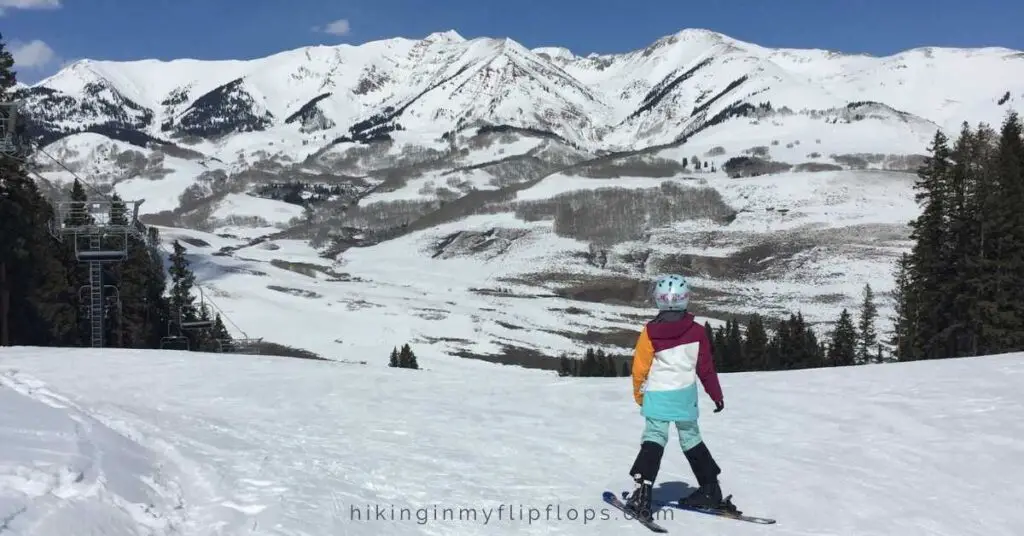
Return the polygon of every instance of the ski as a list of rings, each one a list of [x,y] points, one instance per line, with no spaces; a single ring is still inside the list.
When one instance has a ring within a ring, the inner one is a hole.
[[[725,498],[725,502],[733,508],[707,508],[684,506],[678,501],[652,501],[652,504],[661,507],[670,507],[680,510],[693,512],[757,524],[775,524],[777,520],[769,518],[745,515],[737,509],[731,504],[731,495]]]
[[[668,533],[667,529],[662,527],[652,520],[646,520],[638,517],[633,511],[628,508],[626,504],[611,491],[604,491],[603,496],[604,502],[620,510],[630,519],[635,520],[652,531],[658,533]]]

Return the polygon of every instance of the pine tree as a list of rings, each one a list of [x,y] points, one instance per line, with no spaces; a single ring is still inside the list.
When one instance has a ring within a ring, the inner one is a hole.
[[[911,280],[910,262],[909,255],[904,253],[897,262],[894,275],[893,302],[894,300],[893,333],[890,343],[895,350],[896,360],[907,361],[915,359],[916,355],[913,346],[916,336],[915,328],[918,324],[918,308],[915,289]]]
[[[396,368],[400,366],[400,361],[399,352],[397,348],[398,347],[394,347],[390,355],[389,360],[389,367]]]
[[[874,294],[869,283],[864,286],[859,323],[857,362],[862,364],[870,362],[872,351],[877,344],[877,335],[875,327],[875,320],[877,317],[877,307],[874,301]]]
[[[717,366],[724,369],[724,368],[729,361],[727,342],[727,325],[720,325],[715,331],[713,339],[712,347]]]
[[[990,353],[991,347],[986,324],[990,313],[1000,297],[996,295],[993,283],[994,266],[998,264],[994,257],[993,223],[991,215],[997,204],[1001,203],[997,177],[994,171],[997,133],[986,125],[979,125],[978,129],[971,134],[969,148],[966,152],[961,149],[958,155],[959,168],[965,168],[966,183],[963,187],[966,192],[963,210],[954,219],[957,250],[954,254],[954,264],[951,269],[956,275],[957,282],[961,284],[959,294],[954,297],[954,306],[960,314],[958,345],[966,356]]]
[[[749,319],[743,344],[743,351],[744,359],[740,371],[762,370],[765,365],[767,358],[768,335],[766,331],[764,323],[760,315],[754,314]]]
[[[559,358],[559,362],[558,375],[561,377],[565,377],[571,375],[571,366],[570,359],[567,355],[563,353]]]
[[[142,317],[146,326],[146,347],[159,348],[161,338],[169,334],[170,308],[169,300],[166,291],[168,274],[164,267],[164,261],[163,254],[159,247],[160,243],[160,236],[157,228],[151,226],[147,231],[147,238],[144,250],[136,250],[136,254],[148,254],[148,263],[138,260],[139,266],[144,266],[137,276],[144,282],[142,296],[143,308]]]
[[[787,322],[779,320],[776,324],[774,331],[769,339],[766,354],[766,359],[764,365],[758,370],[777,370],[781,369],[782,357],[788,336],[788,332],[789,328]]]
[[[72,293],[68,287],[69,276],[64,261],[67,249],[50,236],[47,227],[54,215],[53,207],[48,203],[28,174],[24,162],[32,159],[28,151],[16,158],[0,154],[0,345],[70,345],[78,343],[77,312],[74,308]],[[16,82],[13,57],[0,35],[0,102],[9,102],[11,90]],[[22,120],[16,128],[25,125]]]
[[[593,348],[588,348],[585,353],[585,356],[581,365],[580,376],[587,377],[595,376],[598,368],[598,363],[596,358],[596,354]]]
[[[198,319],[198,310],[195,303],[195,298],[192,292],[196,283],[195,276],[189,267],[190,263],[185,255],[186,250],[176,239],[172,245],[172,253],[170,257],[171,266],[168,270],[171,278],[171,288],[169,294],[169,304],[176,321],[183,322],[194,321]]]
[[[822,345],[813,329],[808,325],[804,331],[804,341],[803,350],[805,355],[804,366],[809,368],[826,366],[826,357],[822,349]]]
[[[604,377],[616,377],[618,374],[618,370],[612,356],[610,354],[604,358],[604,370],[605,372]]]
[[[910,258],[910,266],[915,287],[919,321],[915,329],[911,349],[914,354],[927,359],[944,356],[948,348],[940,336],[950,324],[945,316],[950,305],[944,287],[947,274],[949,245],[948,211],[950,187],[950,151],[947,143],[949,139],[939,130],[928,150],[930,154],[918,172],[918,179],[915,183],[915,199],[922,207],[920,216],[911,222],[911,239],[915,241]]]
[[[857,333],[853,323],[852,318],[847,309],[844,308],[841,313],[832,333],[832,337],[829,352],[828,361],[833,366],[847,366],[855,364],[857,347]]]
[[[1016,112],[1010,112],[1001,127],[992,171],[998,188],[998,195],[993,198],[986,216],[991,223],[992,232],[990,236],[993,261],[989,266],[989,277],[993,292],[993,304],[988,310],[986,330],[991,350],[1002,352],[1024,350],[1024,291],[1021,274],[1024,274],[1024,191],[1024,126]]]
[[[185,254],[186,250],[177,239],[172,243],[172,253],[170,257],[171,266],[168,271],[171,279],[171,285],[168,298],[169,315],[173,324],[180,331],[183,324],[200,321],[202,312],[196,303],[196,298],[193,294],[193,290],[196,286],[195,276],[190,268],[190,264]],[[189,340],[189,346],[193,351],[201,348],[209,348],[209,344],[204,344],[205,334],[195,331],[181,332]]]
[[[630,361],[625,360],[622,367],[621,372],[621,377],[632,377],[632,369]]]
[[[952,356],[968,355],[974,344],[971,326],[977,323],[971,318],[977,311],[975,304],[979,296],[979,289],[975,287],[976,279],[968,275],[971,271],[971,253],[975,246],[975,225],[979,216],[974,210],[975,205],[972,201],[972,190],[976,185],[977,147],[976,143],[977,137],[971,130],[967,123],[963,123],[960,134],[951,151],[952,164],[949,171],[949,198],[947,203],[948,233],[947,244],[946,271],[957,276],[944,278],[943,291],[949,298],[946,312],[947,328],[938,336],[939,340],[945,341],[947,355]]]
[[[735,372],[742,369],[742,365],[745,360],[743,354],[743,341],[738,320],[733,317],[727,324],[727,330],[725,344],[725,358],[721,362],[723,372]]]
[[[415,354],[407,342],[402,348],[402,352],[405,356],[405,368],[414,369],[419,369],[418,361]]]
[[[606,376],[606,361],[604,351],[599,349],[594,352],[595,358],[595,367],[593,375],[596,377],[602,377]]]

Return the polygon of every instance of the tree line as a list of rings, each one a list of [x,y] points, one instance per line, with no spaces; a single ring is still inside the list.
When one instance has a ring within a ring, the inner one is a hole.
[[[711,342],[717,370],[721,372],[763,371],[845,366],[886,362],[883,345],[879,341],[875,325],[878,314],[873,290],[869,284],[864,287],[858,320],[844,307],[830,330],[820,336],[806,321],[801,312],[792,314],[786,319],[779,320],[770,332],[762,315],[750,315],[743,330],[735,316],[714,330],[709,322],[704,325]]]
[[[59,216],[58,211],[45,197],[29,173],[30,147],[26,153],[0,156],[0,346],[88,346],[91,342],[89,294],[85,291],[90,283],[88,266],[76,259],[76,240],[88,240],[71,236],[59,239],[51,234],[50,222]],[[122,263],[104,263],[103,283],[117,287],[117,293],[107,291],[103,305],[105,346],[128,348],[160,348],[175,322],[213,319],[213,329],[184,333],[182,338],[192,350],[209,351],[219,349],[222,341],[230,342],[230,336],[219,316],[198,305],[193,294],[195,279],[180,244],[175,244],[170,273],[165,273],[158,229],[142,227],[145,236],[119,245],[104,243],[104,247],[123,248],[128,254]],[[68,192],[70,208],[64,223],[71,226],[88,225],[93,217],[86,208],[90,199],[82,182],[76,179]],[[0,36],[0,102],[9,102],[16,79],[13,58]],[[129,225],[125,203],[115,194],[104,200],[110,210],[102,217],[114,225]]]
[[[1024,177],[1024,136],[1019,114],[1009,113],[998,132],[984,123],[973,129],[965,122],[952,147],[943,132],[936,132],[915,185],[916,197],[923,211],[911,224],[914,247],[901,257],[895,271],[896,312],[891,343],[897,358],[903,361],[984,355],[1024,350]]]
[[[863,292],[859,318],[855,319],[847,309],[842,310],[833,328],[821,338],[807,322],[802,313],[798,312],[776,322],[770,332],[764,317],[756,314],[749,316],[743,328],[738,318],[732,317],[716,329],[707,321],[704,326],[710,344],[717,372],[764,371],[843,366],[884,362],[883,346],[879,341],[875,326],[878,315],[874,292],[869,285],[865,285]],[[590,377],[631,376],[632,356],[606,354],[603,350],[588,348],[582,357],[559,356],[559,376]]]

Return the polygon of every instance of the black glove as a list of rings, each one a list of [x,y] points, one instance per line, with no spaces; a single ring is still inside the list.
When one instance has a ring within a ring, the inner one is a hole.
[[[719,401],[715,401],[715,405],[716,409],[715,408],[714,413],[716,413],[721,412],[724,408],[724,400],[717,400]]]

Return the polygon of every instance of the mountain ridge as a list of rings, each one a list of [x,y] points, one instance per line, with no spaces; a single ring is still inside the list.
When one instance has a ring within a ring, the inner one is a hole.
[[[635,150],[679,140],[698,119],[701,105],[714,98],[713,105],[703,107],[712,116],[733,104],[768,104],[798,113],[828,110],[861,101],[874,101],[952,130],[963,120],[997,122],[1008,107],[1022,108],[1024,77],[1024,52],[999,47],[965,48],[920,47],[882,57],[817,49],[767,48],[704,29],[686,29],[658,39],[644,48],[622,53],[580,56],[565,47],[526,47],[511,38],[465,38],[453,30],[433,33],[420,40],[398,37],[351,45],[314,45],[245,60],[145,59],[122,62],[85,59],[71,64],[52,76],[17,91],[35,122],[32,134],[44,146],[68,134],[112,127],[141,133],[171,142],[194,136],[207,141],[245,132],[296,129],[307,135],[322,131],[330,137],[365,141],[403,129],[434,138],[487,124],[549,131],[586,150]],[[968,77],[969,71],[991,72],[996,65],[1003,74]],[[307,120],[285,122],[307,106]],[[374,126],[370,132],[356,127],[366,121]],[[655,90],[664,90],[654,103]]]

